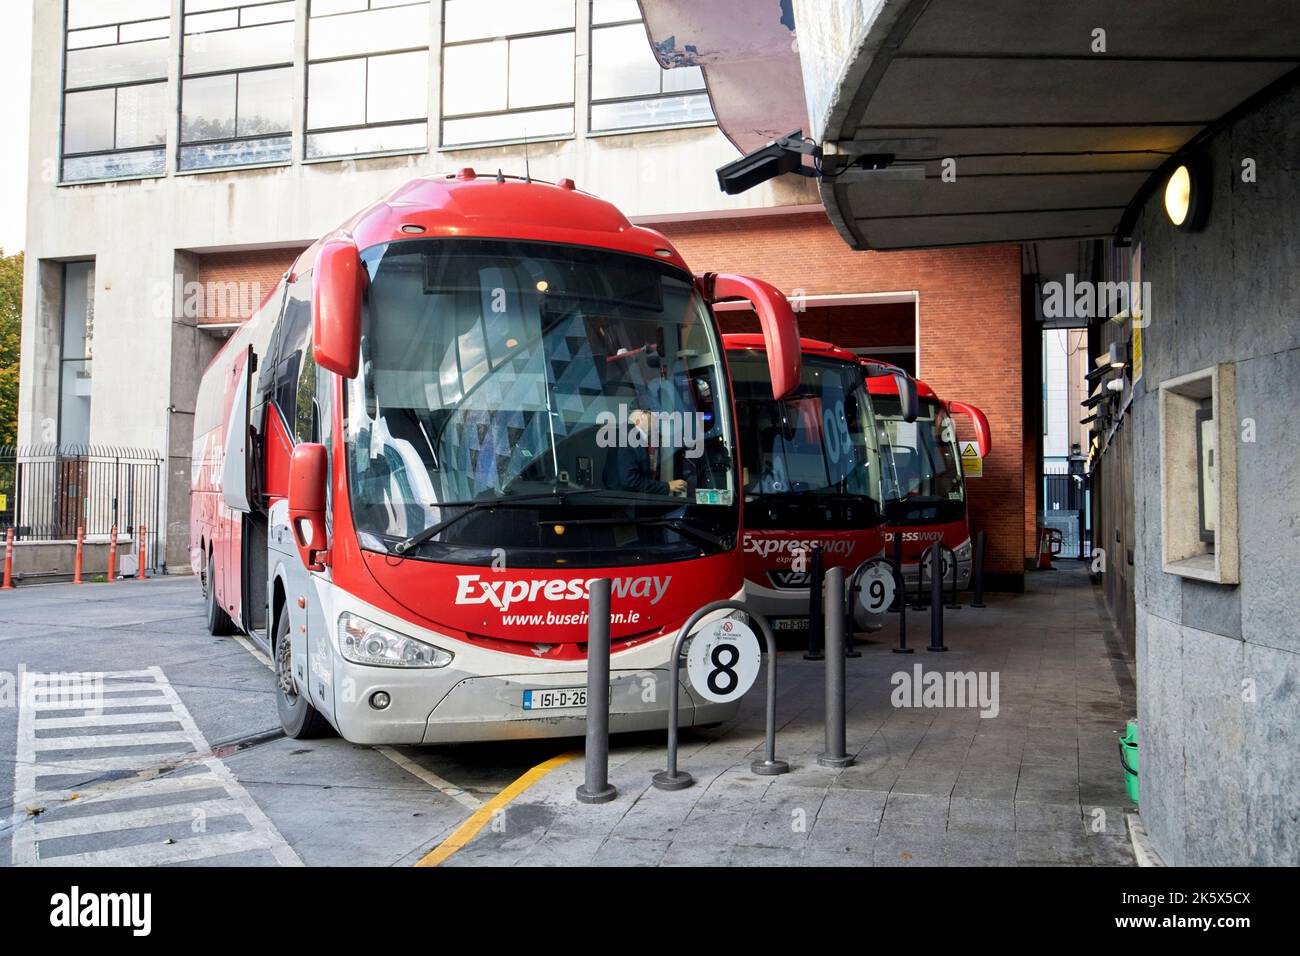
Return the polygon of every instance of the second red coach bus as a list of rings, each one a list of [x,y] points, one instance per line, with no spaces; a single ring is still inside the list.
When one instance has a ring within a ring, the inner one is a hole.
[[[895,378],[886,375],[866,379],[883,437],[881,451],[887,465],[888,483],[893,486],[886,493],[884,538],[892,557],[895,536],[902,536],[903,578],[913,593],[918,586],[918,568],[922,583],[929,581],[929,565],[922,562],[925,550],[938,540],[953,551],[944,553],[942,571],[947,588],[952,580],[952,558],[956,559],[958,588],[968,588],[972,569],[972,544],[967,512],[966,491],[953,414],[964,414],[971,420],[982,458],[991,450],[991,431],[984,413],[969,403],[941,400],[927,383],[915,379],[919,408],[915,422],[904,420]],[[864,367],[887,365],[871,358],[863,361]]]
[[[804,629],[809,609],[809,555],[813,547],[821,548],[823,568],[842,566],[847,572],[882,553],[889,483],[880,453],[878,428],[859,357],[827,342],[801,338],[802,372],[798,386],[783,398],[773,398],[764,337],[752,334],[727,334],[724,341],[735,394],[742,466],[746,602],[772,619],[777,629]],[[880,373],[893,375],[895,370],[877,366]],[[864,627],[878,622],[858,619]],[[899,369],[905,388],[911,384]]]
[[[584,730],[588,587],[593,578],[612,579],[611,730],[663,727],[674,632],[700,606],[742,594],[741,498],[730,383],[710,302],[747,299],[764,324],[770,388],[783,395],[800,381],[798,332],[787,300],[766,283],[738,276],[694,276],[662,234],[631,225],[613,206],[572,187],[462,172],[405,185],[303,253],[260,310],[234,334],[202,378],[196,407],[191,543],[213,633],[240,628],[258,637],[274,661],[280,717],[289,736],[307,736],[330,725],[354,743],[422,743],[578,734]],[[681,686],[682,724],[713,723],[733,715],[738,704],[712,704]]]

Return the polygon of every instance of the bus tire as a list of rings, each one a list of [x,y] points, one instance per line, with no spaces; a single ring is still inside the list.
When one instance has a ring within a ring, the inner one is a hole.
[[[206,609],[206,624],[211,635],[218,636],[226,636],[235,633],[233,622],[227,613],[217,602],[214,579],[214,563],[211,553],[207,559],[206,572],[203,582],[203,587]]]
[[[330,730],[328,722],[298,691],[292,667],[292,644],[289,634],[290,626],[288,609],[284,608],[279,615],[276,626],[275,643],[276,699],[277,709],[284,732],[290,739],[307,739],[326,735]]]

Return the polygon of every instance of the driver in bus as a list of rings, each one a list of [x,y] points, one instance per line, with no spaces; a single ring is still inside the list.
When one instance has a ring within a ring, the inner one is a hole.
[[[606,463],[605,476],[607,486],[633,492],[664,495],[685,495],[689,484],[683,479],[661,480],[657,474],[657,459],[650,441],[651,415],[647,408],[635,407],[629,411],[628,421],[639,434],[641,447],[619,446],[611,449]]]

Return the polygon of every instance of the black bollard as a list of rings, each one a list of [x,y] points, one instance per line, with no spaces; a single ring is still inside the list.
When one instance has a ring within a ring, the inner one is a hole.
[[[584,783],[576,788],[576,798],[580,803],[591,804],[609,802],[617,796],[617,791],[608,781],[609,729],[610,618],[611,586],[610,579],[595,579],[590,586],[587,655],[587,702]]]
[[[817,661],[823,659],[824,621],[823,610],[823,592],[824,576],[821,546],[813,546],[810,550],[808,634],[807,649],[804,655],[805,660]]]
[[[893,563],[897,573],[895,583],[896,587],[895,604],[890,609],[891,613],[905,613],[906,597],[905,586],[903,586],[902,567],[903,556],[902,539],[902,532],[895,530],[893,534]]]
[[[910,654],[914,651],[907,646],[906,629],[907,602],[901,560],[901,538],[896,537],[895,560],[893,568],[895,577],[895,598],[898,607],[899,621],[899,646],[891,650],[896,653]]]
[[[983,600],[984,589],[983,570],[985,551],[985,532],[981,530],[976,533],[974,557],[973,578],[973,598],[971,606],[977,608],[982,608],[986,606]]]
[[[943,581],[941,567],[941,551],[943,544],[937,540],[929,551],[931,566],[931,630],[930,643],[926,650],[933,652],[948,651],[943,642]]]
[[[952,558],[951,595],[947,608],[952,609],[959,609],[963,606],[957,602],[958,590],[958,576],[959,572],[957,556],[955,550],[950,549],[944,548],[951,554]]]

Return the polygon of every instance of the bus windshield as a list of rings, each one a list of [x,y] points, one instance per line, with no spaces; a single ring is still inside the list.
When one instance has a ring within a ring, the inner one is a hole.
[[[872,405],[857,365],[805,353],[799,388],[782,400],[773,400],[766,357],[756,350],[730,353],[743,467],[742,481],[747,499],[765,499],[768,507],[747,513],[747,527],[778,511],[784,512],[772,527],[811,527],[809,518],[796,518],[809,506],[818,515],[826,514],[825,504],[850,503],[878,517],[881,503],[881,470]]]
[[[903,421],[898,396],[886,394],[873,396],[875,411],[882,428],[883,450],[887,464],[886,493],[889,498],[915,504],[964,502],[964,485],[960,470],[954,423],[939,402],[931,398],[921,398],[919,416],[913,424]]]
[[[671,560],[732,547],[738,522],[724,372],[712,320],[688,276],[666,263],[599,249],[509,240],[420,239],[395,242],[362,253],[370,279],[363,320],[361,373],[347,384],[346,452],[353,516],[363,547],[383,551],[442,526],[410,551],[410,557],[486,564],[502,548],[512,566],[593,565],[641,560]]]

